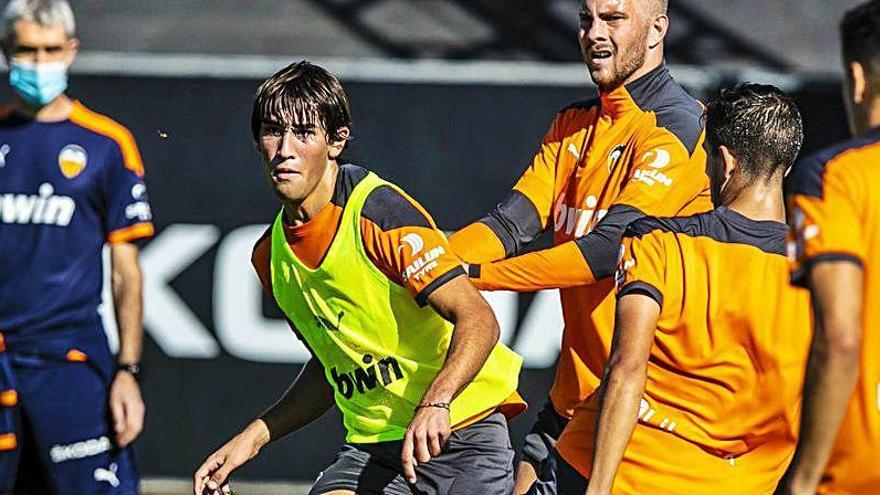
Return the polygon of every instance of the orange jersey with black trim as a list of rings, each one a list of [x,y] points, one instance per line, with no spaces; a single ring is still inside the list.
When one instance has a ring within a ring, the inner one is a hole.
[[[739,486],[751,486],[750,490],[735,493],[771,493],[794,454],[800,416],[800,399],[811,338],[811,324],[808,291],[790,285],[786,250],[787,226],[782,222],[754,221],[724,206],[711,212],[687,217],[661,219],[644,218],[629,225],[617,276],[618,298],[635,292],[654,298],[661,309],[647,367],[647,380],[634,435],[643,435],[642,429],[654,429],[667,435],[653,435],[654,454],[641,468],[641,477],[663,476],[677,456],[676,445],[688,452],[694,444],[705,453],[709,465],[725,460],[740,466],[740,479],[748,475],[750,481],[732,480]],[[591,397],[570,423],[556,447],[568,462],[589,474],[596,416],[595,397]],[[707,478],[685,489],[673,484],[676,493],[734,493]]]
[[[472,280],[480,289],[529,291],[561,287],[562,310],[565,323],[561,353],[551,399],[558,413],[570,417],[575,406],[597,387],[609,352],[614,312],[613,275],[622,234],[629,223],[645,215],[674,216],[711,210],[705,166],[701,104],[689,96],[673,79],[664,65],[636,81],[587,102],[573,105],[558,113],[532,162],[504,202],[484,218],[450,237],[451,248],[470,266]],[[553,248],[521,254],[544,229],[553,229]]]
[[[436,226],[428,212],[402,190],[391,185],[384,185],[371,192],[365,201],[361,212],[360,227],[361,238],[368,258],[389,280],[407,288],[420,305],[425,305],[430,294],[451,280],[465,274],[461,262],[450,249],[446,237]],[[312,268],[317,268],[324,258],[335,236],[347,201],[356,185],[369,174],[366,169],[353,165],[341,165],[339,169],[331,202],[309,221],[299,226],[285,226],[285,233],[289,246],[300,261]],[[252,256],[252,263],[268,295],[273,298],[270,271],[271,247],[271,226],[256,244]],[[498,407],[511,419],[525,410],[526,404],[516,393]],[[458,429],[488,416],[493,411],[488,411],[459,425],[453,425]]]
[[[863,267],[863,303],[861,361],[859,378],[820,487],[821,494],[880,494],[880,461],[876,458],[880,452],[880,266],[877,262],[880,257],[880,127],[861,137],[843,142],[806,159],[795,165],[787,184],[787,198],[794,242],[790,253],[794,259],[793,282],[805,284],[808,268],[825,261],[848,260]]]

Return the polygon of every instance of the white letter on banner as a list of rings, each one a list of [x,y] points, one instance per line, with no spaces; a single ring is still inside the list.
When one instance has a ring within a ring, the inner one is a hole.
[[[545,290],[536,294],[523,320],[514,350],[524,357],[524,367],[531,368],[547,368],[553,366],[560,350],[562,334],[564,324],[562,316],[559,290]]]
[[[219,236],[219,229],[212,225],[177,224],[166,227],[142,252],[140,257],[144,283],[144,326],[158,346],[169,356],[179,358],[213,358],[219,354],[219,346],[202,323],[168,284],[172,280],[215,244]]]
[[[507,291],[482,291],[481,293],[491,307],[495,314],[501,331],[500,341],[509,346],[515,333],[517,325],[518,293]]]
[[[258,238],[266,229],[267,225],[251,225],[237,228],[226,236],[220,244],[215,262],[214,287],[214,319],[217,336],[226,351],[239,358],[259,362],[288,363],[305,363],[311,355],[296,337],[285,320],[265,318],[262,314],[262,300],[263,290],[250,262],[253,247]]]

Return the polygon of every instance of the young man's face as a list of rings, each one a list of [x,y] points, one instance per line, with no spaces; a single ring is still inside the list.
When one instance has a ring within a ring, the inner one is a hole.
[[[63,62],[69,65],[73,62],[78,46],[78,40],[68,37],[63,26],[58,25],[50,26],[43,26],[33,21],[19,21],[14,24],[10,39],[4,46],[4,52],[8,59],[13,59],[22,62],[36,63],[45,62]]]
[[[299,125],[286,125],[279,123],[262,123],[260,130],[258,146],[263,160],[265,172],[276,194],[281,200],[300,204],[315,190],[331,162],[338,154],[328,141],[325,131],[319,126],[309,124]]]
[[[648,47],[648,34],[651,23],[647,21],[648,6],[639,4],[650,0],[585,0],[580,16],[579,40],[582,55],[588,67],[592,80],[602,90],[607,90],[624,83],[631,75],[644,65]]]

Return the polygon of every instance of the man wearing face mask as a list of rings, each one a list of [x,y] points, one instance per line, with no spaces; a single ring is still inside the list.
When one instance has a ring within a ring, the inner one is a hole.
[[[612,280],[622,235],[629,223],[645,215],[673,216],[702,212],[711,209],[702,143],[701,106],[675,82],[664,63],[664,39],[669,25],[666,0],[585,0],[580,14],[579,42],[589,73],[599,91],[598,98],[572,105],[558,113],[533,160],[505,200],[486,216],[450,237],[451,248],[470,266],[470,277],[478,289],[528,291],[559,288],[565,325],[555,381],[546,404],[526,440],[517,476],[516,493],[525,493],[537,478],[536,493],[553,493],[555,463],[552,454],[555,441],[578,404],[598,388],[610,347],[615,303]],[[553,229],[553,248],[523,254],[529,244],[545,229]]]
[[[144,408],[137,380],[142,339],[142,285],[136,240],[152,236],[153,228],[143,177],[143,165],[132,135],[122,126],[65,95],[68,72],[78,50],[71,8],[65,0],[12,0],[5,7],[0,25],[0,41],[9,69],[9,82],[15,94],[12,103],[0,111],[0,491],[70,494],[97,493],[137,493],[138,478],[130,445],[143,428]],[[112,356],[98,312],[103,279],[102,248],[109,243],[112,272],[112,294],[120,336],[119,356]]]

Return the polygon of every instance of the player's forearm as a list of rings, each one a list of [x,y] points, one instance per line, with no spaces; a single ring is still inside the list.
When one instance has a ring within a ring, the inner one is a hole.
[[[817,329],[808,364],[803,399],[803,409],[798,447],[790,469],[789,483],[793,493],[814,493],[827,463],[859,375],[860,347],[856,342],[829,342],[826,337],[829,332]],[[858,331],[835,329],[826,326],[835,324],[829,321],[824,327],[834,334],[859,334]]]
[[[640,402],[644,391],[646,379],[646,371],[644,366],[626,369],[620,366],[610,365],[599,391],[599,406],[589,487],[587,493],[591,495],[610,494],[615,476],[628,443],[636,424]]]
[[[285,394],[258,419],[265,424],[268,434],[267,442],[276,440],[298,430],[316,420],[334,405],[334,393],[324,374],[323,366],[313,357],[304,367]]]
[[[594,275],[575,242],[568,242],[551,248],[496,262],[478,265],[471,265],[469,273],[472,281],[477,288],[483,290],[511,290],[525,292],[561,288],[567,288],[595,283]]]
[[[473,380],[488,358],[500,335],[500,329],[490,309],[486,306],[480,310],[456,317],[449,349],[443,366],[424,395],[421,403],[450,402]]]
[[[449,237],[449,244],[454,254],[466,263],[472,264],[477,263],[485,263],[505,258],[504,246],[492,230],[483,223],[475,222],[457,231]]]
[[[115,266],[112,271],[111,284],[116,318],[119,335],[119,349],[118,362],[127,364],[139,362],[141,356],[143,335],[142,316],[143,312],[142,285],[142,272],[136,263],[125,267]]]
[[[258,451],[260,449],[269,443],[272,439],[270,431],[266,422],[263,418],[258,418],[251,422],[239,435],[244,437],[250,439],[250,444],[255,446]]]
[[[788,494],[808,493],[813,494],[828,460],[858,378],[861,353],[863,293],[863,273],[861,265],[845,261],[817,263],[808,273],[816,323],[804,386],[801,426],[798,447],[788,473]]]
[[[516,255],[537,238],[543,230],[547,220],[546,214],[542,216],[532,199],[521,191],[514,189],[500,204],[477,222],[471,224],[457,232],[450,239],[450,244],[454,253],[467,263],[471,264],[492,262]]]

